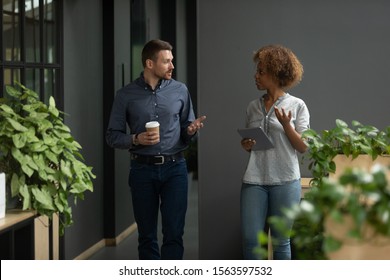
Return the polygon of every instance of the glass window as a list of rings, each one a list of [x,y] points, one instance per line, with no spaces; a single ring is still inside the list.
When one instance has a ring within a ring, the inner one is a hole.
[[[22,84],[38,93],[43,101],[48,101],[50,96],[55,96],[57,104],[63,104],[61,73],[63,68],[62,61],[62,55],[58,51],[62,49],[57,45],[61,42],[62,30],[62,18],[60,9],[63,0],[0,0],[0,14],[2,17],[2,27],[3,32],[0,38],[1,49],[0,56],[0,88],[4,88],[5,85],[12,84],[16,81]],[[4,92],[0,91],[0,98]]]
[[[50,95],[51,96],[56,96],[56,91],[55,93],[56,87],[56,70],[54,69],[45,69],[44,72],[44,101],[47,105],[48,103]]]
[[[25,30],[26,30],[25,34],[26,56],[26,62],[38,62],[41,60],[40,55],[40,23],[39,0],[27,0],[25,4]]]
[[[44,0],[44,35],[45,57],[45,62],[50,63],[56,63],[58,62],[56,58],[57,52],[57,43],[56,45],[57,37],[56,29],[57,25],[56,12],[55,6],[56,8],[56,0]]]
[[[26,79],[25,86],[30,89],[38,93],[41,92],[40,87],[40,69],[31,68],[27,68],[25,72],[26,77],[24,78]]]
[[[4,69],[4,85],[14,85],[15,83],[15,81],[20,81],[21,73],[20,69],[11,69],[8,68]]]
[[[20,50],[21,42],[20,36],[21,32],[20,17],[20,12],[19,8],[20,2],[16,0],[3,0],[3,40],[5,56],[5,60],[10,61],[20,61],[21,57],[21,48]]]

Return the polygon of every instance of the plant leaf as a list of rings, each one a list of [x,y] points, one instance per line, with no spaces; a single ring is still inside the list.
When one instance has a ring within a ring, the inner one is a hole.
[[[17,174],[15,173],[12,174],[11,183],[11,197],[14,197],[19,194],[21,185],[24,185],[19,182],[19,178]]]
[[[18,134],[14,134],[12,137],[13,142],[16,148],[20,149],[20,148],[24,147],[27,141],[27,137],[25,133],[16,133]]]
[[[55,210],[53,203],[53,200],[50,193],[45,186],[41,186],[41,190],[37,187],[35,187],[31,188],[31,191],[34,196],[34,198],[43,206],[40,206],[44,209],[53,210]]]
[[[14,129],[21,132],[25,132],[29,130],[21,124],[15,120],[8,117],[5,119],[7,119],[10,124],[11,124]]]
[[[347,128],[348,126],[348,124],[342,120],[338,119],[336,119],[336,126],[339,127]]]
[[[59,115],[59,112],[56,107],[55,100],[52,96],[50,96],[49,101],[49,107],[48,109],[50,113],[56,117],[60,116]]]
[[[32,207],[31,200],[31,196],[28,188],[27,185],[23,184],[25,185],[20,186],[20,193],[23,198],[23,210],[31,209]]]
[[[12,108],[5,104],[1,104],[0,107],[0,109],[7,113],[7,114],[12,116],[16,116],[16,114]]]
[[[7,84],[6,89],[7,94],[13,97],[19,98],[22,94],[22,93],[18,91],[18,90],[13,87],[9,85],[8,86]]]
[[[71,170],[71,163],[68,161],[61,160],[60,165],[60,169],[64,174],[65,175],[69,178],[72,178],[73,176]]]

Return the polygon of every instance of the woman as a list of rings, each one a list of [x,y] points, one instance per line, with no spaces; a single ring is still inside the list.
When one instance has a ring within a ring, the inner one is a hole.
[[[249,103],[246,113],[246,127],[261,127],[274,144],[273,148],[266,150],[260,150],[252,151],[252,147],[256,142],[252,139],[242,139],[241,144],[244,149],[250,153],[249,161],[243,179],[241,194],[241,214],[243,237],[244,259],[254,259],[258,257],[254,252],[254,248],[258,245],[257,236],[260,231],[264,230],[268,217],[283,215],[282,209],[299,203],[301,194],[300,174],[298,154],[306,151],[307,146],[301,138],[301,133],[309,128],[309,111],[304,101],[287,93],[286,90],[296,85],[301,81],[303,73],[303,67],[298,59],[290,49],[277,45],[268,45],[255,52],[253,59],[257,66],[255,80],[258,90],[267,92],[261,97]],[[291,259],[290,239],[285,237],[270,225],[273,245],[273,259]],[[289,226],[292,227],[293,221],[288,221]]]

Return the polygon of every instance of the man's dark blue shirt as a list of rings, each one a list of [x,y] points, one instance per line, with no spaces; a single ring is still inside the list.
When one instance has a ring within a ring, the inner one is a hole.
[[[184,150],[187,146],[192,136],[187,134],[187,128],[195,119],[191,98],[186,85],[173,79],[167,80],[161,80],[154,90],[146,83],[142,74],[135,81],[124,87],[117,92],[112,108],[109,124],[106,133],[106,141],[112,148],[127,149],[132,153],[143,155],[172,155]],[[132,139],[132,135],[140,133],[145,131],[145,124],[150,121],[158,121],[160,124],[160,143],[151,146],[133,145]],[[131,130],[128,134],[127,126]]]

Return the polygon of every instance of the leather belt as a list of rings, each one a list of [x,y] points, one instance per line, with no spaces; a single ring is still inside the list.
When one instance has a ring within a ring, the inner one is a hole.
[[[178,153],[173,155],[157,155],[153,156],[151,155],[147,155],[131,154],[131,159],[136,161],[136,162],[144,164],[157,165],[161,165],[167,162],[175,161],[184,158],[184,154],[181,152]]]

